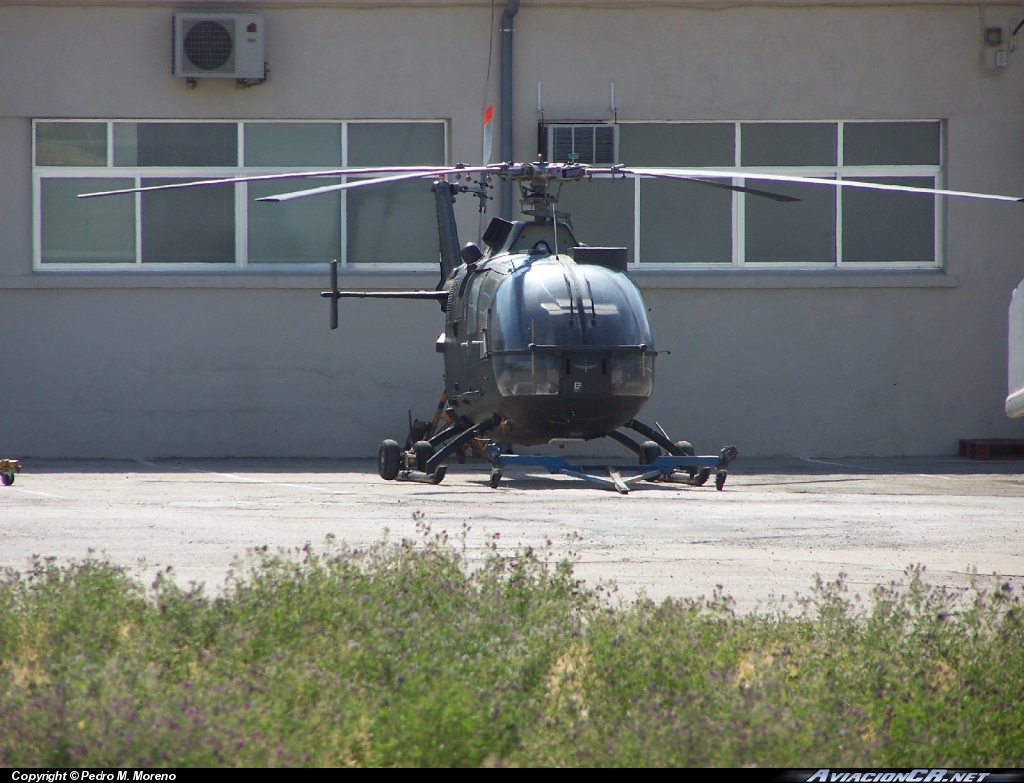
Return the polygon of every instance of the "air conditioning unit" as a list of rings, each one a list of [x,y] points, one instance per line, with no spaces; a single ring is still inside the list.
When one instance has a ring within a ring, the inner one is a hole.
[[[240,80],[261,80],[265,78],[264,41],[265,28],[263,15],[258,13],[192,12],[176,12],[173,17],[173,76],[191,79],[204,78],[228,78]]]
[[[615,124],[571,123],[549,123],[544,127],[547,149],[542,151],[550,162],[576,162],[594,165],[612,165],[618,162],[619,126]]]

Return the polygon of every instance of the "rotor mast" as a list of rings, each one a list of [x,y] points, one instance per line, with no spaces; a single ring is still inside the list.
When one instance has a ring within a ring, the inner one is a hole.
[[[534,163],[510,165],[498,175],[504,179],[517,182],[520,188],[521,213],[534,216],[537,220],[569,219],[568,213],[556,212],[553,207],[558,202],[561,186],[566,181],[578,182],[588,175],[586,167],[577,165],[552,164],[539,161]]]

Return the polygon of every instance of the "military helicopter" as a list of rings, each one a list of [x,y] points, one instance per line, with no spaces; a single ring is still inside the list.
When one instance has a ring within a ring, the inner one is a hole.
[[[614,178],[653,177],[680,179],[784,202],[800,199],[733,183],[740,179],[794,182],[1017,201],[1012,197],[876,183],[867,183],[731,170],[608,167],[541,161],[470,166],[368,168],[265,175],[181,183],[88,194],[83,197],[260,180],[361,175],[372,177],[256,199],[276,203],[340,190],[417,178],[431,179],[439,234],[440,280],[434,291],[339,291],[337,261],[331,263],[330,288],[320,294],[331,301],[330,326],[337,329],[340,298],[390,298],[438,301],[446,321],[435,347],[444,357],[445,390],[439,409],[449,423],[438,430],[412,423],[404,448],[394,439],[383,440],[378,451],[378,472],[382,479],[440,483],[446,475],[445,460],[480,442],[491,465],[490,486],[497,487],[507,466],[540,465],[548,471],[581,478],[626,494],[637,482],[655,480],[703,486],[715,472],[715,488],[722,490],[737,447],[725,446],[716,455],[698,456],[691,444],[635,419],[653,392],[657,351],[643,296],[627,273],[627,248],[586,246],[576,238],[569,215],[555,209],[562,185],[598,176]],[[483,249],[473,242],[460,246],[453,207],[460,193],[479,197],[483,213],[493,178],[518,183],[525,220],[492,219],[482,235]],[[608,436],[634,453],[632,464],[573,465],[563,458],[509,453],[510,447],[592,440]],[[639,442],[621,430],[626,429],[644,438]]]
[[[555,210],[556,187],[592,175],[588,166],[536,163],[489,167],[478,173],[519,183],[525,220],[492,219],[482,237],[484,249],[472,242],[460,248],[453,206],[457,194],[469,192],[486,199],[487,177],[462,182],[463,170],[448,172],[433,184],[440,241],[440,281],[435,291],[369,293],[337,290],[337,264],[332,264],[331,289],[321,294],[332,300],[331,327],[337,327],[337,300],[348,297],[434,298],[447,316],[436,346],[445,361],[445,398],[451,424],[437,433],[421,432],[409,438],[404,449],[394,440],[384,440],[377,456],[380,477],[440,483],[445,474],[444,461],[473,441],[486,436],[492,486],[498,486],[503,468],[511,464],[540,464],[550,470],[612,485],[622,493],[640,478],[670,478],[703,485],[716,469],[716,485],[721,488],[737,449],[728,446],[716,457],[698,458],[689,442],[676,442],[634,418],[652,394],[656,351],[643,297],[626,273],[626,248],[587,247],[577,240],[567,214]],[[590,440],[607,436],[635,451],[643,468],[636,477],[622,478],[622,468],[601,467],[610,474],[607,480],[586,466],[572,466],[562,458],[506,454],[507,447]],[[630,428],[647,439],[641,443],[618,431]],[[658,462],[663,450],[677,459]]]

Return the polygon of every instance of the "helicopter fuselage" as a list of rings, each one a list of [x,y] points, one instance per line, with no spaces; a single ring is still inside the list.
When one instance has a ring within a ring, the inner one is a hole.
[[[455,266],[447,282],[446,327],[437,344],[444,356],[446,394],[453,413],[471,425],[499,415],[503,423],[489,433],[494,440],[523,445],[602,437],[636,416],[653,390],[655,350],[643,296],[624,272],[625,249],[577,247],[568,227],[559,224],[557,237],[552,223],[540,220],[513,223],[502,246],[475,262]],[[622,270],[605,265],[609,257],[621,263]]]

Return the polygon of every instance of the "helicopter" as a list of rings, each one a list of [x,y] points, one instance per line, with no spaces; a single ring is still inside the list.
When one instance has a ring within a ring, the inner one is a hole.
[[[806,183],[1011,201],[1022,199],[999,195],[723,169],[637,168],[539,161],[531,163],[367,168],[249,176],[82,194],[80,198],[248,181],[361,175],[367,178],[263,197],[258,201],[281,202],[346,189],[411,179],[430,179],[438,226],[440,279],[434,291],[339,291],[337,260],[330,264],[330,288],[320,294],[331,301],[330,327],[338,328],[338,302],[344,298],[381,298],[436,301],[444,315],[444,327],[434,346],[444,357],[444,392],[433,423],[412,422],[404,447],[391,438],[379,445],[377,462],[380,478],[438,484],[446,477],[446,460],[473,445],[483,452],[491,464],[490,486],[499,487],[506,466],[538,464],[550,472],[576,477],[626,494],[639,481],[662,481],[703,487],[715,472],[715,489],[722,490],[738,448],[729,444],[713,455],[699,456],[687,440],[673,440],[660,426],[652,427],[635,418],[653,393],[657,352],[644,298],[628,273],[626,247],[590,247],[577,240],[569,214],[555,209],[562,185],[596,177],[681,179],[785,203],[800,199],[735,183],[740,179]],[[483,215],[494,178],[518,184],[524,220],[492,218],[478,243],[460,244],[453,205],[460,194],[478,197]],[[512,447],[592,441],[607,436],[635,454],[632,464],[574,465],[564,458],[511,453]]]
[[[497,486],[507,464],[534,464],[599,483],[609,483],[624,494],[640,477],[673,479],[703,485],[716,469],[716,485],[721,489],[737,450],[731,445],[714,458],[698,458],[689,442],[674,440],[634,418],[652,394],[656,351],[643,295],[627,275],[627,248],[586,247],[576,237],[568,214],[555,210],[555,188],[591,174],[587,166],[540,163],[501,166],[482,172],[519,183],[524,221],[493,217],[482,236],[483,249],[475,243],[459,246],[453,205],[459,192],[486,198],[486,178],[462,184],[459,170],[454,181],[443,175],[433,183],[440,244],[440,279],[436,291],[366,293],[338,290],[336,262],[331,267],[331,288],[320,295],[332,300],[331,326],[336,329],[338,299],[350,297],[434,298],[445,314],[445,326],[435,344],[444,357],[446,413],[451,424],[435,434],[412,426],[404,449],[391,438],[380,443],[377,471],[382,478],[440,483],[445,474],[444,461],[473,442],[486,437],[485,452],[492,463],[491,486]],[[623,479],[621,468],[602,467],[611,474],[606,480],[585,466],[573,467],[561,458],[507,454],[509,447],[591,440],[608,436],[634,451],[643,469],[638,476]],[[632,429],[647,439],[638,443],[619,429]],[[658,462],[663,450],[677,459]]]

